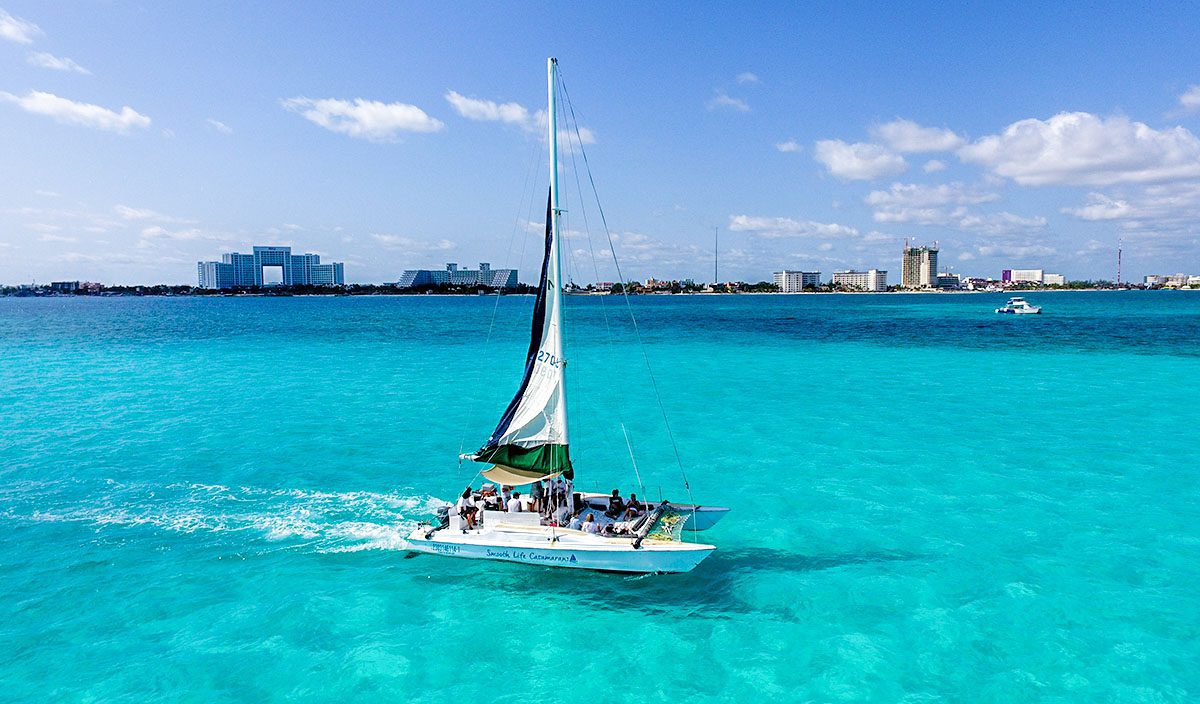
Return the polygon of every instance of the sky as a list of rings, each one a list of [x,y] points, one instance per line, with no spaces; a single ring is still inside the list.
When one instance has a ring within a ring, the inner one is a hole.
[[[196,283],[196,262],[259,245],[285,245],[345,264],[347,282],[394,282],[405,268],[440,268],[447,262],[520,267],[523,280],[535,280],[547,177],[545,142],[546,56],[557,56],[580,130],[561,155],[570,275],[577,283],[614,279],[604,222],[626,278],[713,279],[714,235],[719,239],[721,280],[761,281],[777,270],[887,269],[896,282],[903,243],[939,244],[943,271],[998,278],[1003,268],[1042,268],[1075,279],[1114,279],[1120,243],[1125,281],[1154,273],[1200,273],[1200,7],[1188,4],[950,3],[630,3],[162,2],[0,0],[0,283],[79,279],[115,284]],[[602,222],[581,164],[585,153],[605,217]]]

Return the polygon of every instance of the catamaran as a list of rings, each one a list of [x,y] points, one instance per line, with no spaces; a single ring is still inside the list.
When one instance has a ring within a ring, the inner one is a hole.
[[[574,472],[569,453],[562,305],[563,290],[558,173],[558,131],[556,123],[557,60],[548,61],[548,130],[550,181],[546,218],[545,249],[532,320],[532,331],[521,385],[486,443],[478,450],[459,458],[492,465],[480,473],[491,483],[477,490],[468,487],[457,507],[443,509],[438,522],[418,525],[407,538],[409,549],[415,552],[572,568],[635,573],[688,572],[708,556],[715,546],[681,540],[684,528],[709,528],[729,509],[685,504],[639,502],[615,516],[606,497],[572,492]],[[537,510],[509,511],[496,494],[495,484],[504,488],[534,485],[536,491],[550,483]]]

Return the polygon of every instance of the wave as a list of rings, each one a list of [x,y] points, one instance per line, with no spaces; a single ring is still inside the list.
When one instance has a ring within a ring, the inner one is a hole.
[[[356,552],[366,550],[403,550],[408,546],[404,538],[421,519],[433,515],[445,502],[433,496],[363,491],[344,492],[294,488],[276,488],[211,484],[127,484],[105,479],[100,483],[71,482],[58,484],[51,492],[45,485],[30,486],[18,495],[5,495],[0,518],[16,521],[89,524],[101,528],[146,528],[180,534],[227,534],[232,543],[248,542],[266,552],[282,549],[305,549],[323,553]],[[238,549],[251,549],[255,546],[237,545]]]

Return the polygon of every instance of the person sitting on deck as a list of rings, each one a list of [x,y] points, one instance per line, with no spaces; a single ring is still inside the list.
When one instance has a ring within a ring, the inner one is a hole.
[[[635,493],[631,493],[630,498],[626,506],[626,509],[624,513],[624,519],[627,520],[640,516],[643,510],[641,505],[639,502]]]
[[[582,531],[594,534],[599,534],[601,530],[599,523],[595,520],[595,516],[589,513],[582,527]]]
[[[613,489],[612,494],[609,500],[608,508],[605,512],[605,516],[609,518],[616,519],[622,516],[626,509],[625,504],[619,493],[619,489]]]
[[[466,521],[468,530],[474,530],[476,526],[476,517],[478,513],[478,509],[472,496],[471,488],[468,486],[464,491],[456,505],[458,511],[458,515]]]
[[[573,530],[582,530],[582,523],[580,515],[576,515],[572,517],[567,525],[567,528]]]
[[[516,493],[513,493],[507,504],[507,512],[521,512],[524,510],[522,504],[520,492]]]

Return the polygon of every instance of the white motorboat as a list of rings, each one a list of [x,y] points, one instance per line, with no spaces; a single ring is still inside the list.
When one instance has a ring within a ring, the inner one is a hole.
[[[1022,297],[1013,297],[1008,300],[1004,306],[994,311],[999,314],[1041,314],[1041,307],[1031,305]]]
[[[420,524],[408,537],[408,548],[414,552],[570,568],[641,573],[690,571],[714,550],[715,546],[682,541],[684,524],[709,527],[728,509],[660,502],[656,505],[641,504],[612,518],[604,515],[607,502],[593,506],[591,497],[571,492],[574,471],[569,452],[562,311],[563,288],[558,180],[557,61],[548,59],[548,128],[550,183],[546,220],[545,249],[524,373],[518,390],[489,439],[478,451],[459,457],[492,465],[480,473],[491,482],[508,487],[548,482],[552,488],[543,501],[556,511],[507,511],[492,493],[468,489],[456,507],[446,509],[437,524]]]

